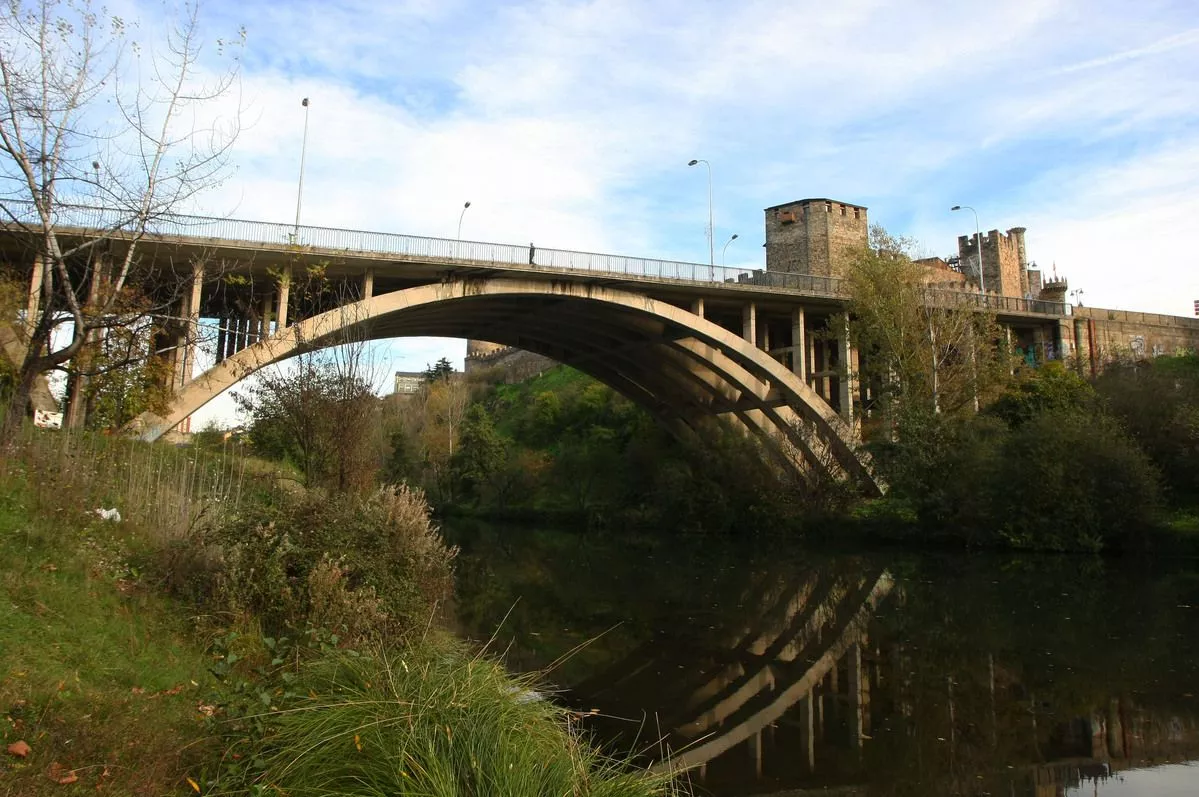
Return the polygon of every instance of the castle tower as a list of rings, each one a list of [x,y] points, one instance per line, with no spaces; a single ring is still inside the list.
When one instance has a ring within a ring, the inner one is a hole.
[[[1025,274],[1024,241],[1025,228],[1013,228],[1006,234],[994,230],[982,236],[982,267],[986,291],[1004,296],[1023,297],[1028,291],[1027,275]],[[970,277],[977,285],[978,277],[977,273],[979,245],[976,236],[958,236],[960,262]]]
[[[867,208],[829,199],[808,198],[765,209],[766,252],[767,270],[819,276],[840,276],[844,274],[846,260],[868,243]]]

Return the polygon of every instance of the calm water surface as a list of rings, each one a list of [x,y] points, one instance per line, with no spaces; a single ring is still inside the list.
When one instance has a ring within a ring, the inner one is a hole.
[[[1125,562],[1059,557],[813,553],[777,542],[642,536],[615,538],[541,528],[454,523],[445,532],[461,549],[456,617],[461,634],[490,644],[517,671],[545,671],[555,699],[585,715],[582,722],[607,749],[657,762],[666,751],[689,769],[694,793],[718,795],[1102,795],[1116,797],[1198,794],[1199,746],[1199,564]]]

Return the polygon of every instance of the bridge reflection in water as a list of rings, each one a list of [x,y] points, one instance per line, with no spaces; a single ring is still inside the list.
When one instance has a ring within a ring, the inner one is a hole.
[[[717,650],[703,650],[671,643],[659,648],[653,641],[615,667],[571,688],[573,696],[590,698],[604,715],[653,718],[639,733],[661,732],[658,749],[669,754],[669,761],[654,766],[706,770],[708,763],[738,746],[746,744],[756,777],[763,775],[763,734],[772,734],[781,720],[798,724],[801,738],[799,752],[810,771],[816,768],[816,738],[825,736],[846,714],[845,740],[858,749],[869,731],[870,658],[863,659],[863,646],[867,644],[867,625],[879,601],[889,595],[895,583],[888,572],[849,576],[818,570],[796,584],[768,577],[745,596],[747,605],[760,606],[763,612],[750,624],[727,635]]]
[[[459,613],[465,634],[486,639],[508,613],[497,639],[515,670],[539,670],[588,639],[595,640],[547,674],[562,691],[555,698],[577,710],[596,739],[618,756],[633,751],[646,766],[685,768],[697,794],[740,795],[777,794],[910,795],[993,794],[1047,797],[1107,783],[1119,795],[1157,795],[1162,785],[1136,786],[1146,778],[1190,781],[1191,768],[1127,774],[1128,769],[1199,759],[1199,716],[1191,690],[1198,685],[1196,614],[1179,607],[1199,604],[1193,578],[1161,585],[1107,574],[1100,580],[1075,564],[1050,561],[1010,568],[992,559],[904,560],[899,571],[868,557],[745,558],[736,550],[693,559],[670,552],[632,552],[622,543],[538,531],[461,539]]]

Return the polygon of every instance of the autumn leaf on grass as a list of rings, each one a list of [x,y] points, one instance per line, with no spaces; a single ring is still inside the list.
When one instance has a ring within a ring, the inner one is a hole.
[[[201,790],[200,787],[196,781],[189,777],[185,779],[189,785],[196,793],[200,793]]]
[[[26,758],[31,751],[30,746],[23,740],[18,741],[7,745],[7,752],[10,754],[19,758]]]
[[[50,766],[49,770],[47,774],[49,779],[61,785],[68,785],[77,782],[79,779],[75,772],[68,769],[58,762],[53,762]]]

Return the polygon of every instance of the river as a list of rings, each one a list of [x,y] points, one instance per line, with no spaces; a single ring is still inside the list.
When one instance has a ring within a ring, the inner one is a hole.
[[[446,536],[461,547],[455,614],[458,632],[487,646],[517,672],[541,672],[550,698],[569,706],[604,749],[652,764],[668,753],[689,769],[690,788],[699,795],[1072,795],[1135,797],[1199,793],[1199,563],[1135,562],[1074,557],[812,551],[775,541],[644,535],[616,537],[527,526],[499,526],[461,521],[447,524]]]

